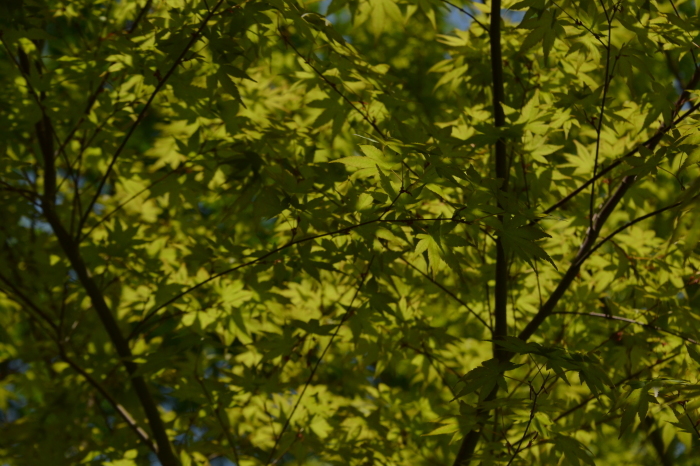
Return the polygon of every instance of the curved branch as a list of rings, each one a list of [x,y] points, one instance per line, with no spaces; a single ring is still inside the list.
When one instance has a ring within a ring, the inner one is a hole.
[[[158,453],[158,448],[154,445],[149,436],[138,424],[128,411],[109,394],[100,383],[70,358],[66,354],[63,348],[59,345],[59,351],[61,355],[61,359],[65,361],[73,370],[79,374],[105,398],[108,402],[136,434],[145,445],[155,453]]]
[[[410,224],[414,222],[425,221],[444,221],[455,222],[465,224],[471,224],[478,220],[491,216],[491,214],[478,218],[473,221],[468,221],[450,218],[417,218],[388,220],[382,218],[388,211],[389,206],[378,218],[325,233],[322,233],[290,241],[254,259],[217,273],[202,281],[184,290],[162,304],[157,306],[148,313],[132,330],[126,340],[131,340],[135,335],[139,333],[142,327],[162,309],[175,302],[184,296],[217,279],[246,267],[260,263],[277,253],[296,245],[320,238],[342,234],[346,234],[355,229],[368,225],[376,223],[401,223]],[[395,203],[398,197],[391,204]]]
[[[190,40],[169,69],[158,83],[125,136],[112,157],[108,166],[98,185],[95,193],[78,223],[77,232],[81,231],[85,222],[86,221],[99,197],[104,186],[115,165],[118,158],[138,126],[144,119],[147,111],[158,93],[165,85],[170,77],[181,63],[187,53],[198,40],[207,24],[224,0],[220,0],[202,21],[197,31],[193,33]]]
[[[285,422],[280,432],[277,436],[268,458],[265,464],[275,464],[274,457],[277,447],[300,403],[316,372],[325,355],[329,349],[342,326],[355,312],[352,307],[362,287],[366,281],[368,275],[375,256],[372,256],[367,266],[366,271],[362,274],[356,291],[348,307],[346,312],[341,319],[331,337],[314,366],[297,400]]]
[[[581,263],[587,259],[598,249],[605,243],[621,232],[633,225],[647,219],[682,205],[684,201],[680,201],[665,207],[636,218],[619,227],[600,241],[587,252],[583,258],[582,256]],[[700,196],[699,194],[690,199],[694,199]]]
[[[653,330],[671,335],[693,344],[700,344],[697,340],[684,336],[677,332],[670,330],[648,323],[641,322],[636,320],[619,316],[611,315],[600,313],[590,312],[560,311],[558,312],[553,312],[552,315],[571,315],[586,316],[624,322],[643,327],[648,330]]]
[[[102,385],[67,355],[59,339],[59,328],[48,316],[45,312],[41,309],[28,297],[13,285],[7,278],[0,274],[0,280],[14,292],[27,307],[32,309],[39,317],[38,322],[43,322],[53,329],[54,333],[53,335],[46,329],[41,329],[57,344],[60,356],[73,370],[79,374],[107,400],[136,434],[142,442],[148,446],[153,452],[157,453],[159,451],[150,439],[148,434],[139,426],[137,422],[124,407],[120,404],[106,391]],[[4,290],[0,289],[1,292],[8,293]],[[33,317],[30,312],[30,317]]]
[[[674,358],[680,354],[678,350],[671,355],[665,358],[658,360],[652,364],[614,383],[615,386],[619,385],[635,378],[644,372],[644,371],[649,370]],[[556,422],[565,417],[571,414],[581,408],[585,407],[591,400],[597,399],[595,396],[591,395],[577,405],[569,409],[552,420]]]
[[[622,163],[627,158],[633,156],[638,153],[640,147],[645,146],[654,146],[659,143],[663,135],[664,135],[700,108],[700,101],[694,105],[686,112],[671,123],[670,125],[662,127],[656,134],[612,162],[606,167],[602,169],[594,176],[570,193],[542,212],[547,215],[560,208],[567,203],[574,197],[597,180],[604,176]],[[537,223],[541,218],[535,220],[530,223]]]
[[[451,291],[414,265],[412,264],[402,257],[401,258],[402,261],[415,270],[420,273],[432,283],[464,307],[472,315],[484,325],[489,330],[493,331],[490,325],[482,318],[468,305]]]

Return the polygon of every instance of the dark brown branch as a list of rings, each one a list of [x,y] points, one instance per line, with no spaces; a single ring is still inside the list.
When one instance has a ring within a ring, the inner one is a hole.
[[[415,266],[402,257],[401,258],[402,261],[422,275],[432,283],[460,304],[471,314],[485,326],[489,330],[493,331],[490,325],[482,318],[469,306],[461,299],[443,285]]]
[[[630,225],[622,227],[595,246],[594,244],[599,235],[601,230],[608,218],[622,199],[627,191],[637,179],[636,175],[628,175],[623,179],[598,212],[592,219],[591,225],[577,254],[569,268],[548,300],[520,334],[519,338],[526,340],[533,334],[551,312],[578,274],[581,266],[593,251],[620,231]],[[698,108],[700,108],[700,103],[697,103],[682,116],[667,125],[662,126],[654,137],[650,138],[644,146],[653,151],[663,135],[673,127],[682,121]],[[670,206],[634,220],[632,224],[657,214],[674,207]],[[622,158],[617,161],[621,163]]]
[[[638,153],[640,147],[645,146],[655,146],[667,132],[674,128],[680,123],[693,113],[700,108],[700,102],[694,105],[685,113],[676,119],[673,123],[658,130],[656,134],[612,162],[606,167],[600,170],[597,175],[589,179],[583,184],[548,208],[544,212],[545,215],[549,214],[562,207],[578,194],[584,190],[594,182],[604,176],[622,163],[627,158],[633,156]]]
[[[505,125],[505,115],[502,105],[504,101],[504,85],[500,27],[501,23],[500,9],[501,5],[500,0],[493,0],[491,6],[491,16],[489,33],[493,87],[493,101],[494,123],[497,131]],[[496,264],[494,298],[494,319],[495,323],[493,335],[493,341],[506,337],[508,331],[507,322],[508,270],[507,258],[500,235],[496,240],[496,247],[497,253]],[[505,195],[508,189],[509,173],[505,139],[500,136],[495,145],[495,166],[496,178],[501,181],[501,192]],[[502,347],[494,344],[494,356],[499,359],[507,357]],[[499,199],[497,203],[500,210],[506,210]],[[505,216],[499,215],[499,220],[502,224]]]
[[[572,315],[585,316],[608,319],[609,320],[624,322],[640,326],[646,329],[664,333],[671,335],[693,344],[700,344],[697,340],[684,336],[677,332],[670,330],[648,323],[641,322],[636,320],[618,316],[601,313],[589,312],[560,311],[558,312],[553,312],[552,315]]]
[[[578,274],[580,269],[599,235],[602,228],[608,218],[617,206],[627,191],[636,180],[636,175],[630,175],[625,177],[605,203],[594,217],[592,223],[587,232],[583,242],[577,254],[573,260],[570,266],[549,298],[532,319],[520,333],[518,337],[525,341],[532,335],[552,312],[559,301]]]
[[[56,188],[56,171],[52,141],[55,134],[50,129],[50,122],[39,100],[43,115],[42,124],[36,128],[37,137],[40,142],[41,156],[44,174],[44,193],[41,200],[42,211],[57,238],[60,245],[87,294],[127,371],[131,377],[133,388],[144,410],[152,430],[158,451],[158,457],[163,466],[179,466],[179,461],[173,453],[165,428],[156,404],[151,395],[143,377],[132,375],[137,371],[137,366],[132,360],[132,354],[127,342],[121,333],[118,324],[107,305],[103,295],[84,262],[77,244],[64,226],[55,210]]]
[[[170,68],[158,82],[158,83],[125,136],[112,157],[110,162],[96,189],[96,191],[78,223],[77,232],[81,231],[95,204],[99,198],[100,194],[116,163],[118,158],[138,126],[144,119],[147,111],[158,93],[165,85],[170,77],[180,65],[186,54],[199,39],[208,22],[223,2],[225,0],[219,0],[215,6],[202,21],[196,32],[192,33],[191,38],[188,43],[174,62]]]
[[[255,259],[253,259],[228,269],[217,273],[179,293],[164,303],[156,307],[147,314],[132,330],[126,339],[130,340],[140,333],[142,327],[162,309],[179,300],[184,296],[217,279],[246,267],[260,263],[264,261],[273,255],[281,251],[299,244],[325,237],[348,233],[353,230],[364,226],[376,223],[397,223],[410,224],[414,222],[429,221],[442,221],[472,224],[473,221],[466,221],[457,219],[445,218],[419,218],[386,220],[382,217],[388,212],[387,208],[378,218],[357,224],[341,228],[330,232],[318,234],[290,241],[270,251]],[[488,215],[474,220],[475,221],[490,216]],[[392,201],[392,206],[398,198],[398,197]]]
[[[66,354],[63,348],[59,346],[61,357],[73,370],[79,374],[94,388],[99,392],[102,396],[115,410],[136,434],[145,445],[155,453],[159,450],[151,441],[148,434],[139,426],[137,421],[132,417],[130,413],[107,392],[102,385],[87,372],[70,358]]]
[[[496,341],[505,338],[508,333],[507,310],[508,288],[508,267],[507,258],[502,240],[500,236],[496,239],[496,264],[494,298],[494,316],[493,347],[494,357],[499,360],[506,360],[510,358],[510,354],[503,348],[496,344]],[[502,105],[504,101],[504,85],[501,40],[501,0],[492,0],[489,34],[493,90],[492,101],[496,131],[505,125],[505,115]],[[481,409],[477,413],[478,420],[477,427],[471,430],[463,440],[454,462],[454,466],[468,464],[480,439],[484,416],[489,412]],[[496,178],[501,181],[501,192],[506,195],[508,187],[508,164],[505,138],[501,137],[496,141],[495,150],[495,166]],[[487,400],[491,400],[496,397],[497,387],[488,395]],[[497,204],[500,210],[504,210],[500,198]],[[499,221],[503,224],[503,215],[499,215]]]
[[[319,366],[340,330],[343,325],[354,313],[353,305],[357,297],[369,274],[371,266],[375,257],[372,256],[364,273],[362,273],[355,293],[348,307],[346,312],[341,319],[327,344],[315,364],[297,400],[278,435],[272,448],[266,464],[275,464],[274,457],[277,447],[290,423],[292,418],[296,411]]]
[[[61,358],[76,372],[80,375],[107,400],[136,434],[152,451],[157,452],[157,448],[152,443],[147,433],[139,426],[137,422],[124,407],[120,404],[106,391],[102,385],[67,355],[59,338],[59,329],[56,325],[41,308],[12,284],[7,278],[0,274],[0,279],[27,307],[32,309],[39,317],[38,322],[42,322],[46,324],[53,330],[53,334],[45,329],[42,330],[57,344]],[[7,294],[7,291],[0,289],[3,293]],[[9,294],[8,298],[13,299]]]
[[[618,228],[608,235],[594,246],[591,249],[582,260],[586,260],[591,255],[605,243],[621,232],[637,223],[677,207],[681,206],[684,202],[677,202],[636,218],[626,223]],[[699,196],[693,196],[693,200]]]
[[[608,217],[619,203],[626,192],[636,180],[636,175],[631,175],[624,178],[618,187],[594,218],[592,226],[588,231],[578,253],[567,271],[550,297],[519,335],[520,339],[527,340],[553,311],[560,299],[578,274],[581,267],[594,251],[624,229],[638,222],[680,205],[679,203],[668,206],[640,217],[620,227],[594,246],[595,241]]]
[[[134,375],[137,369],[137,364],[133,362],[131,350],[101,292],[84,262],[76,243],[63,225],[54,209],[53,199],[46,199],[43,203],[43,211],[72,267],[86,292],[90,298],[93,306],[101,321],[124,366],[131,377],[133,388],[143,408],[152,430],[154,438],[158,448],[158,457],[163,466],[179,466],[179,461],[174,454],[162,420],[156,404],[143,377]],[[46,178],[50,174],[45,174]]]
[[[639,370],[632,374],[614,383],[615,387],[637,377],[645,371],[650,370],[658,365],[662,364],[678,356],[679,352],[677,351],[667,357],[658,360],[652,364],[644,368]],[[581,408],[585,407],[588,403],[596,398],[595,396],[591,395],[577,405],[569,409],[552,420],[556,422],[565,417],[571,414]]]
[[[553,311],[557,304],[578,274],[583,263],[589,256],[589,252],[593,247],[605,223],[626,193],[636,180],[635,174],[625,177],[596,214],[591,220],[591,225],[575,258],[550,297],[517,337],[523,340],[527,340]],[[463,442],[455,462],[455,466],[467,461],[471,458],[481,435],[480,430],[474,429],[468,433]],[[660,141],[662,136],[700,107],[697,103],[682,116],[668,124],[661,127],[654,136],[643,145],[652,151]],[[549,209],[560,206],[585,187],[583,186]],[[601,172],[598,177],[623,161],[623,157]],[[498,390],[498,386],[488,395],[487,400],[494,399]],[[503,357],[510,358],[511,356],[506,352]],[[593,183],[596,177],[585,184]],[[636,148],[632,153],[636,153],[640,148]],[[479,416],[484,415],[480,411]]]

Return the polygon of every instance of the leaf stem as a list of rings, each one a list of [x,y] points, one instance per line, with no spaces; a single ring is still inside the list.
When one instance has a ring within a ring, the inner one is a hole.
[[[158,83],[125,136],[113,155],[109,164],[98,185],[92,198],[78,223],[77,232],[81,231],[99,197],[103,188],[107,181],[120,155],[136,129],[146,116],[146,113],[158,93],[165,85],[182,61],[187,53],[195,43],[199,40],[202,33],[208,22],[223,2],[225,0],[219,0],[212,10],[211,9],[207,15],[202,21],[196,32],[192,33],[191,38],[188,43],[162,78],[158,80]]]
[[[370,269],[374,259],[374,254],[368,264],[365,272],[361,274],[358,286],[345,314],[344,314],[331,337],[314,366],[297,400],[285,422],[282,429],[278,435],[265,464],[272,464],[277,463],[273,459],[280,441],[290,423],[292,418],[300,404],[319,366],[340,330],[343,324],[353,315],[354,311],[352,307],[357,297],[369,274]]]

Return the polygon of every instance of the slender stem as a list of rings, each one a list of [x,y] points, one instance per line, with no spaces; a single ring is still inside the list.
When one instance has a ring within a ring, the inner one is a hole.
[[[694,430],[698,439],[700,440],[700,430],[699,430],[697,425],[689,415],[687,411],[684,406],[685,414],[687,418]]]
[[[608,20],[608,34],[607,43],[605,47],[606,51],[606,65],[604,75],[603,92],[598,124],[596,131],[596,143],[594,164],[593,177],[593,182],[591,185],[591,194],[589,210],[590,223],[592,224],[596,193],[595,186],[595,182],[598,166],[600,148],[600,144],[605,114],[605,107],[607,95],[611,78],[609,77],[610,71],[611,37],[612,26],[610,20]]]
[[[600,241],[588,251],[581,261],[585,260],[605,243],[621,232],[633,225],[647,219],[660,214],[668,210],[681,206],[684,202],[677,202],[636,218],[619,227]],[[696,195],[690,199],[695,199],[700,196]]]
[[[508,462],[505,466],[510,466],[511,464],[522,450],[521,446],[523,442],[527,436],[533,419],[537,408],[537,400],[541,392],[545,389],[547,378],[545,378],[539,390],[535,391],[533,389],[534,396],[532,408],[531,407],[529,418],[525,429],[517,445],[513,454]]]
[[[497,345],[495,341],[506,337],[508,332],[507,313],[508,283],[508,269],[507,258],[500,235],[496,240],[496,265],[494,295],[494,315],[493,348],[494,356],[500,360],[508,360],[511,356],[505,349]],[[492,0],[489,34],[492,70],[494,123],[497,131],[505,125],[505,115],[502,105],[504,101],[504,85],[500,28],[501,22],[501,0]],[[472,457],[481,435],[482,429],[488,410],[479,409],[477,413],[479,420],[476,428],[471,430],[463,440],[454,462],[454,466],[468,464]],[[495,143],[495,164],[496,178],[501,180],[501,192],[503,196],[498,199],[498,208],[503,211],[502,198],[506,197],[508,186],[508,165],[505,139],[501,136]],[[498,387],[497,385],[487,397],[488,402],[497,396]],[[499,214],[499,219],[502,224],[505,216]]]
[[[473,310],[470,306],[451,291],[414,265],[412,264],[402,257],[401,256],[401,260],[409,266],[418,272],[452,298],[463,306],[471,314],[478,320],[487,328],[493,332],[493,330],[489,324]]]
[[[467,224],[472,224],[474,221],[465,221],[457,219],[445,218],[435,218],[389,219],[383,219],[383,216],[388,212],[387,208],[378,218],[357,224],[337,229],[333,231],[314,235],[290,241],[256,258],[212,275],[208,278],[184,290],[162,304],[158,305],[147,314],[132,330],[126,340],[130,340],[140,333],[143,326],[162,309],[177,301],[188,294],[213,281],[221,277],[232,273],[246,267],[260,263],[277,253],[299,244],[321,238],[342,234],[346,234],[355,229],[368,225],[376,223],[387,223],[410,224],[414,222],[431,221],[440,221],[455,222]],[[475,220],[490,216],[490,214]],[[397,197],[392,203],[396,202]]]
[[[131,414],[107,392],[101,384],[67,355],[62,347],[58,347],[62,358],[74,371],[78,373],[103,396],[103,397],[115,410],[135,433],[144,444],[156,454],[158,449],[152,442],[149,436],[138,424]]]
[[[641,322],[636,320],[618,316],[600,313],[590,312],[559,311],[561,312],[554,312],[551,314],[562,315],[572,315],[593,317],[624,322],[640,326],[646,329],[652,330],[672,335],[685,341],[694,344],[700,344],[697,340],[683,336],[683,335],[677,332],[670,330],[648,323]]]
[[[165,174],[131,196],[101,218],[84,234],[78,240],[80,243],[90,236],[95,229],[96,229],[113,215],[120,210],[126,205],[144,193],[150,190],[159,183],[163,181],[173,174],[180,173],[186,164],[181,164],[181,165]]]
[[[548,208],[542,213],[549,214],[559,209],[569,202],[571,199],[584,190],[594,182],[604,176],[622,163],[627,158],[633,156],[638,152],[640,147],[645,146],[647,147],[656,145],[664,135],[700,108],[700,102],[694,105],[686,112],[681,116],[677,118],[670,124],[659,129],[656,134],[623,155],[598,172],[595,176],[589,179],[583,184]],[[676,104],[676,108],[681,108],[677,106],[683,99],[683,94]],[[697,74],[700,80],[700,67]],[[536,220],[532,223],[535,223],[540,220]]]
[[[73,370],[79,374],[102,395],[105,400],[112,405],[115,410],[136,434],[143,443],[155,453],[159,452],[157,448],[152,442],[149,436],[138,424],[131,414],[94,378],[67,355],[62,343],[60,333],[60,328],[49,318],[48,314],[41,309],[25,294],[11,283],[7,278],[0,274],[0,280],[11,289],[21,302],[25,304],[25,309],[30,308],[40,317],[38,319],[29,313],[30,317],[36,318],[37,322],[42,322],[48,325],[54,331],[52,332],[45,328],[40,329],[55,342],[58,348],[60,356]],[[6,290],[0,289],[0,292],[4,293],[11,299],[13,299]]]
[[[488,33],[489,29],[485,24],[480,21],[472,14],[463,8],[447,0],[442,0],[442,2],[451,7],[454,8],[470,18],[471,20],[477,24],[486,31],[487,31]]]
[[[98,185],[92,198],[78,223],[77,232],[80,232],[91,212],[100,195],[102,190],[108,179],[120,155],[136,129],[146,116],[146,113],[159,91],[163,88],[170,77],[181,63],[187,53],[195,43],[199,40],[202,33],[208,22],[223,2],[225,0],[219,0],[215,6],[202,21],[197,31],[193,33],[190,40],[169,69],[158,83],[125,136],[112,157],[110,162]]]
[[[362,111],[344,94],[339,90],[336,84],[332,82],[319,70],[302,54],[299,51],[292,43],[286,34],[280,31],[280,35],[284,41],[313,71],[320,78],[330,87],[366,121],[380,137],[386,140],[387,136],[378,126],[374,120],[370,118],[367,111]]]
[[[366,271],[362,273],[355,293],[348,307],[346,312],[341,319],[331,337],[314,366],[297,400],[285,422],[271,450],[268,458],[265,464],[274,464],[273,460],[278,446],[284,433],[288,427],[292,418],[300,404],[306,391],[308,388],[318,368],[344,323],[354,314],[353,305],[362,287],[366,281],[368,275],[375,256],[372,256],[367,266]]]
[[[666,358],[660,359],[645,368],[641,369],[630,375],[614,383],[614,386],[618,386],[641,375],[644,371],[649,370],[657,366],[675,358],[680,352],[676,351]],[[597,398],[593,394],[575,406],[567,410],[552,420],[556,422],[581,408],[585,407],[588,403]]]

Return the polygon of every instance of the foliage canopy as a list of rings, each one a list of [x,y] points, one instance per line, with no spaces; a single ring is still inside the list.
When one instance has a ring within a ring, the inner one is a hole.
[[[305,465],[584,464],[691,464],[700,442],[699,348],[700,128],[697,98],[699,22],[697,1],[531,0],[451,3],[439,0],[146,0],[18,0],[0,5],[0,240],[0,464],[12,465]]]

